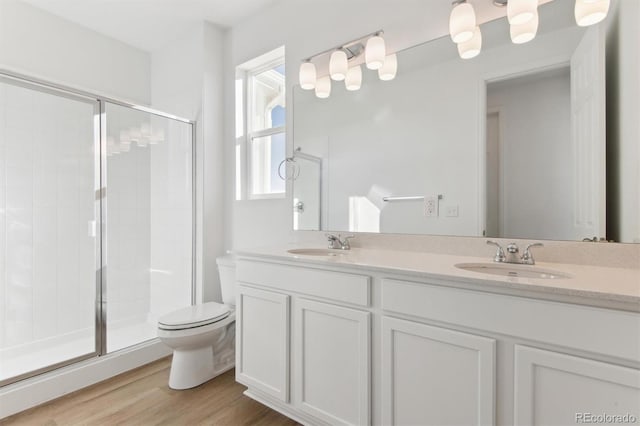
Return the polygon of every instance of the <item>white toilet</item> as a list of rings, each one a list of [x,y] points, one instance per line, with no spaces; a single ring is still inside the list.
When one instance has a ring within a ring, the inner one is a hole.
[[[173,349],[173,356],[168,387],[175,389],[188,389],[199,385],[232,368],[235,360],[235,258],[231,255],[217,258],[222,294],[223,304],[214,301],[180,309],[160,317],[158,321],[158,336],[161,341]]]

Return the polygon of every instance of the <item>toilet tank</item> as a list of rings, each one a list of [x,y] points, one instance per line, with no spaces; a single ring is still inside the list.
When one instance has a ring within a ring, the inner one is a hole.
[[[235,275],[235,256],[231,254],[216,258],[218,268],[221,288],[222,298],[223,303],[235,306],[235,284],[236,280]]]

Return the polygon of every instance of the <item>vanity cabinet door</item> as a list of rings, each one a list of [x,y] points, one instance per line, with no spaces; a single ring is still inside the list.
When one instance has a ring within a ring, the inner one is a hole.
[[[552,425],[590,423],[636,423],[640,417],[640,370],[555,352],[516,345],[515,350],[515,404],[514,409],[515,425]],[[613,418],[598,420],[588,419],[592,416],[628,416],[618,420]]]
[[[332,425],[348,424],[365,425],[370,424],[370,313],[358,310],[297,298],[294,302],[294,333],[293,354],[295,393],[295,403],[303,411]]]
[[[285,402],[289,401],[289,332],[290,296],[273,292],[254,289],[249,287],[239,286],[237,302],[236,380],[247,386],[264,392]]]
[[[496,340],[410,321],[382,316],[382,423],[388,425],[494,425],[495,393],[495,362]]]

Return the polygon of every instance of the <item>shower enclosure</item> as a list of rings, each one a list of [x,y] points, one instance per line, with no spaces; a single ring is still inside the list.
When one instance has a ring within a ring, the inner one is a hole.
[[[171,310],[192,304],[194,296],[193,215],[193,122],[126,103],[52,85],[6,72],[0,72],[0,386],[81,360],[106,354],[155,338],[157,317]]]

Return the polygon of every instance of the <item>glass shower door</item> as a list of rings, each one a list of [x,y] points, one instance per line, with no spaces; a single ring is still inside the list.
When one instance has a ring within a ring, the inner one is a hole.
[[[99,284],[100,210],[96,195],[100,184],[98,146],[99,103],[95,100],[0,76],[0,386],[80,359],[97,355],[96,326],[96,289]]]
[[[157,318],[168,312],[191,304],[193,295],[193,177],[192,124],[187,122],[117,104],[106,102],[104,111],[106,139],[106,196],[105,200],[106,248],[105,266],[106,276],[106,352],[113,352],[157,337]]]

